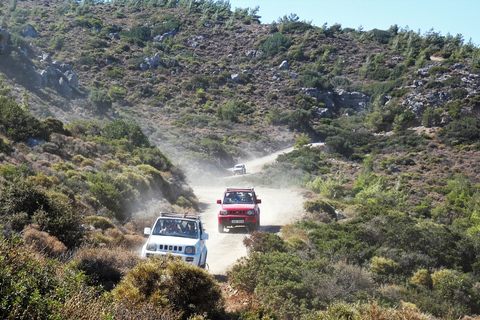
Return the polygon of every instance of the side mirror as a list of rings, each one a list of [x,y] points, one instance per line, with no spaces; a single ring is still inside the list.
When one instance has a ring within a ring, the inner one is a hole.
[[[209,234],[205,233],[203,233],[202,236],[202,240],[208,240],[209,238]]]
[[[221,204],[221,200],[217,200],[217,204]]]
[[[149,227],[145,228],[144,229],[144,234],[146,235],[150,235],[151,233],[151,228],[147,228]]]
[[[261,199],[257,199],[256,202],[257,204],[261,204]]]

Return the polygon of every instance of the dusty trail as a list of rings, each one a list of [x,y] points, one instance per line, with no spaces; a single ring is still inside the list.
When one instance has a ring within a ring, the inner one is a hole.
[[[207,243],[208,249],[208,254],[207,263],[211,274],[218,275],[224,275],[227,270],[236,263],[237,259],[247,255],[246,247],[243,244],[243,240],[248,234],[248,230],[244,228],[229,229],[226,233],[220,234],[217,229],[217,216],[220,206],[216,203],[217,199],[221,199],[224,191],[226,187],[253,187],[250,185],[246,185],[242,180],[241,175],[237,177],[217,180],[210,185],[193,185],[192,187],[200,202],[202,211],[201,214],[206,231],[210,237]],[[279,232],[281,227],[286,224],[293,222],[300,216],[304,199],[299,193],[292,189],[278,189],[258,187],[253,186],[255,188],[257,195],[262,201],[260,205],[261,215],[261,230],[272,232]],[[274,162],[277,156],[283,153],[289,152],[294,148],[289,148],[268,156],[251,161],[245,162],[248,175],[260,171],[263,165]]]

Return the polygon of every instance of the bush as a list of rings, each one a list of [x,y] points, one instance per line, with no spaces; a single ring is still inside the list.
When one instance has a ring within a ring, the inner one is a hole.
[[[73,258],[76,268],[84,273],[87,277],[87,283],[96,286],[102,286],[104,290],[110,291],[119,283],[127,271],[135,266],[140,260],[137,253],[125,251],[125,249],[115,248],[110,247],[106,248],[93,248],[83,247],[76,252]]]
[[[84,224],[88,226],[92,226],[97,229],[100,229],[105,230],[111,228],[115,228],[115,226],[111,221],[110,219],[104,217],[96,216],[89,216],[83,219]]]
[[[128,122],[118,119],[110,123],[105,126],[102,131],[102,135],[110,139],[120,140],[121,139],[126,139],[132,142],[134,146],[139,147],[150,147],[150,142],[147,136],[143,132],[140,126],[136,123],[132,121]]]
[[[255,252],[259,252],[264,253],[276,251],[285,252],[286,250],[284,242],[278,235],[272,233],[259,231],[252,231],[249,236],[244,238],[243,243],[247,248],[250,253]]]
[[[88,99],[93,106],[95,110],[100,112],[105,111],[110,108],[111,108],[112,104],[112,101],[107,92],[94,88],[89,94]]]
[[[0,185],[0,216],[11,224],[12,228],[18,232],[22,231],[24,227],[30,224],[38,224],[43,230],[56,237],[68,247],[72,247],[77,246],[82,238],[83,234],[80,228],[80,217],[73,213],[72,202],[66,195],[50,192],[46,192],[38,188],[34,183],[16,178],[13,182],[5,182]]]
[[[126,95],[126,91],[124,88],[116,86],[113,86],[108,92],[108,94],[112,101],[123,100],[124,100]]]
[[[373,257],[372,260],[371,270],[376,273],[381,274],[388,274],[393,273],[398,266],[398,264],[394,260],[382,257]]]
[[[278,32],[276,33],[266,39],[262,46],[263,50],[265,51],[267,55],[272,56],[273,56],[282,51],[286,51],[290,46],[292,42],[291,40],[282,34]]]
[[[480,135],[480,123],[478,119],[467,117],[455,120],[454,120],[445,126],[442,131],[439,132],[439,137],[440,135],[442,141],[447,144],[452,146],[459,145],[466,143],[471,143],[475,142],[479,139]]]
[[[304,202],[303,206],[304,210],[311,213],[318,212],[323,212],[327,213],[330,218],[335,220],[337,219],[335,209],[328,203],[322,200],[315,200],[313,201],[308,201]]]
[[[122,70],[115,68],[111,70],[108,70],[105,74],[105,76],[114,79],[122,79],[124,76],[124,72]],[[110,94],[109,97],[111,98]]]
[[[8,154],[12,151],[12,147],[7,141],[0,137],[0,153],[3,153]]]
[[[149,302],[159,306],[170,306],[178,311],[184,311],[184,320],[195,314],[199,315],[206,314],[212,317],[222,310],[223,304],[221,290],[211,274],[201,268],[170,257],[164,259],[151,259],[140,263],[130,270],[113,292],[116,297],[123,300],[128,300],[134,303]]]
[[[66,253],[67,247],[55,237],[51,236],[46,232],[40,231],[40,227],[37,225],[28,225],[24,230],[23,238],[26,245],[32,247],[35,251],[46,255],[51,258],[59,258]]]
[[[410,280],[410,283],[418,285],[421,285],[427,288],[431,288],[433,283],[432,278],[428,270],[424,269],[419,269],[413,276]]]
[[[8,138],[17,142],[25,141],[30,138],[44,139],[48,141],[50,134],[40,120],[31,115],[15,102],[3,96],[0,96],[0,133],[4,134]]]

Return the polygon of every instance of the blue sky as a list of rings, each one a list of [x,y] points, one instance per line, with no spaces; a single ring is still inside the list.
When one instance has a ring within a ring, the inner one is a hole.
[[[315,25],[320,27],[326,22],[328,27],[338,22],[344,28],[352,28],[357,29],[361,26],[365,32],[374,28],[385,30],[396,23],[400,28],[417,31],[422,35],[431,30],[445,36],[449,33],[453,36],[461,33],[466,44],[471,40],[478,48],[480,44],[480,0],[229,0],[233,11],[237,7],[248,8],[261,7],[258,13],[261,17],[261,23],[270,23],[285,15],[293,13],[297,14],[301,21],[311,21]]]

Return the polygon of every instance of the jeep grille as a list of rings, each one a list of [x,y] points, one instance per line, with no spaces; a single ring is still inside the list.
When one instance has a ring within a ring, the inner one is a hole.
[[[183,252],[183,247],[181,246],[173,245],[159,244],[157,248],[158,251],[176,252]]]
[[[228,214],[233,215],[247,215],[247,211],[245,210],[230,210],[229,209]]]

